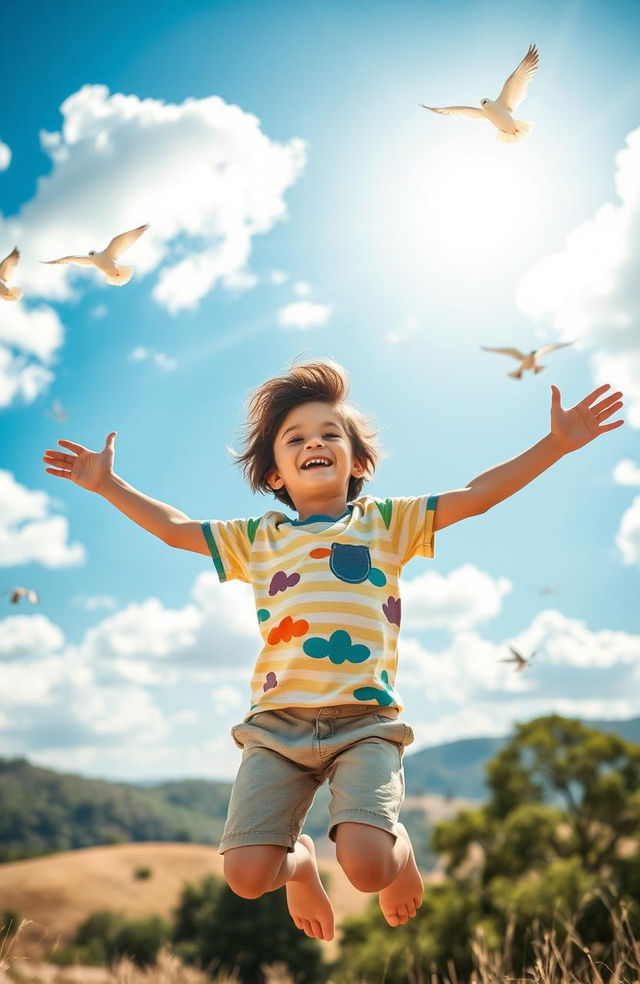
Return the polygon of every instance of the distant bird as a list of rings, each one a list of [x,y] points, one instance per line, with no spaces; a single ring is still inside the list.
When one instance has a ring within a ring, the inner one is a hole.
[[[574,344],[576,340],[566,343],[560,343],[545,345],[538,349],[525,354],[515,348],[503,347],[490,347],[480,346],[484,351],[495,352],[509,355],[519,360],[521,364],[519,368],[513,372],[507,374],[510,378],[520,379],[524,370],[533,370],[534,374],[538,374],[547,367],[537,364],[538,358],[551,351]]]
[[[465,106],[454,106],[437,108],[420,104],[424,108],[440,114],[449,115],[463,115],[476,120],[488,120],[496,127],[498,140],[502,142],[516,142],[522,140],[531,130],[535,124],[514,119],[512,115],[516,108],[525,98],[528,85],[538,67],[539,54],[535,45],[530,45],[526,54],[516,69],[507,79],[497,100],[480,99],[480,108]]]
[[[60,401],[58,400],[53,400],[51,411],[46,414],[51,417],[55,420],[60,421],[67,420],[68,416],[64,410]]]
[[[536,654],[537,651],[535,651],[525,658],[518,650],[511,646],[508,647],[513,656],[511,657],[500,660],[501,662],[514,663],[517,672],[521,672],[525,669],[530,666],[530,662]]]
[[[539,589],[539,595],[541,596],[556,593],[557,589],[557,586],[544,586]]]
[[[12,603],[18,603],[21,597],[26,597],[31,603],[38,603],[39,599],[37,593],[33,590],[22,587],[18,587],[4,592],[4,594],[11,594],[10,601]]]
[[[71,263],[94,266],[104,274],[107,281],[110,285],[122,286],[130,281],[133,271],[131,267],[117,265],[115,261],[128,248],[150,227],[148,223],[137,228],[121,234],[113,238],[104,251],[89,251],[88,256],[67,256],[51,261],[40,261],[45,263],[54,264]]]
[[[16,246],[9,255],[8,254],[0,264],[0,298],[8,301],[19,300],[23,294],[22,288],[18,287],[9,287],[7,282],[14,270],[20,258],[20,252]]]

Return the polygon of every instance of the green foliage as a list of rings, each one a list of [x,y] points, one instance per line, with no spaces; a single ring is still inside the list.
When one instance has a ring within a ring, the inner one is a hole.
[[[95,845],[145,841],[215,843],[219,842],[225,820],[231,784],[188,780],[183,783],[166,783],[152,789],[61,774],[31,765],[24,759],[0,759],[0,862],[38,856],[53,852],[79,849]]]
[[[141,866],[136,868],[134,873],[134,877],[139,880],[149,880],[152,876],[152,869],[148,866]]]
[[[96,965],[112,963],[125,955],[141,967],[153,964],[160,948],[169,938],[171,934],[170,926],[161,918],[154,916],[143,919],[126,920],[122,914],[106,910],[100,910],[91,914],[78,928],[74,942],[52,957],[55,962],[66,965],[74,962]]]
[[[188,963],[197,964],[210,974],[236,974],[243,984],[265,984],[263,965],[284,962],[298,984],[321,984],[326,975],[319,943],[301,933],[293,924],[287,908],[284,888],[264,895],[256,900],[246,900],[236,895],[216,876],[208,876],[197,885],[186,884],[176,911],[172,947],[175,953]]]
[[[14,936],[21,922],[21,916],[17,910],[9,908],[0,911],[0,938],[6,940]]]
[[[543,932],[554,927],[561,942],[566,921],[573,921],[584,943],[611,958],[615,932],[610,910],[621,904],[627,910],[632,931],[640,935],[640,862],[637,847],[640,836],[640,747],[610,733],[601,733],[574,720],[551,715],[517,726],[515,735],[501,747],[487,767],[487,783],[492,795],[482,807],[464,810],[434,827],[433,848],[447,858],[448,885],[428,887],[420,913],[406,925],[388,931],[376,910],[351,923],[345,933],[339,970],[345,983],[351,978],[382,979],[392,984],[403,979],[428,979],[434,966],[444,976],[449,958],[454,960],[459,974],[469,973],[471,965],[470,941],[473,930],[481,929],[488,948],[499,949],[507,933],[524,966],[533,959],[531,926],[538,923]]]

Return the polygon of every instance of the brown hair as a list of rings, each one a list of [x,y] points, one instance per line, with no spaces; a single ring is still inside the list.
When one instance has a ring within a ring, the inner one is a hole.
[[[298,365],[290,364],[288,374],[268,380],[250,395],[247,408],[246,433],[243,439],[244,449],[242,453],[232,452],[253,492],[271,493],[280,501],[292,508],[296,508],[285,487],[275,490],[267,483],[267,475],[276,468],[273,449],[277,434],[288,413],[298,405],[312,401],[324,401],[332,407],[341,419],[351,444],[353,458],[364,467],[364,475],[358,478],[351,475],[346,498],[351,501],[360,494],[365,480],[373,475],[380,453],[376,440],[377,434],[369,419],[355,408],[344,402],[349,392],[349,378],[343,367],[331,360]]]

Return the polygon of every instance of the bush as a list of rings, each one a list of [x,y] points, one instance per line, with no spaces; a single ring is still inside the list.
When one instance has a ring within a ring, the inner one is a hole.
[[[134,873],[135,878],[140,880],[149,879],[152,877],[152,869],[147,866],[141,866],[134,870],[136,871]]]

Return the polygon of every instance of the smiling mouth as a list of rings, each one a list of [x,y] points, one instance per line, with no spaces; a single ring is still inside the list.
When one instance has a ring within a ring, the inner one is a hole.
[[[325,468],[331,467],[333,463],[331,462],[322,463],[318,462],[314,462],[310,464],[303,465],[300,470],[306,471],[315,470],[313,469],[319,470]]]

